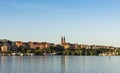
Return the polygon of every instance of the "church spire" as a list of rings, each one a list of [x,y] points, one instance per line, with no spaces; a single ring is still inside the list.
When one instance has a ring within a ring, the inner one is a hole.
[[[63,44],[63,37],[61,37],[61,44]]]
[[[64,44],[66,42],[65,37],[64,35]]]
[[[66,43],[65,36],[63,37],[61,37],[61,44],[62,44]]]

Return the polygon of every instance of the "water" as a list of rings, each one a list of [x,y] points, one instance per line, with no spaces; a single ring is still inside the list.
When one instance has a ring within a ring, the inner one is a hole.
[[[11,57],[7,56],[4,56],[0,57],[0,73],[120,73],[120,57],[118,56],[110,56],[112,57],[104,56],[22,56],[24,57],[16,56]]]

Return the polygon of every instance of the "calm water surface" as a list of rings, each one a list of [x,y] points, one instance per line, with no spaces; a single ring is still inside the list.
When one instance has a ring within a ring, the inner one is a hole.
[[[120,73],[120,57],[118,56],[110,56],[112,57],[104,56],[106,57],[100,56],[31,56],[33,57],[29,56],[26,56],[22,57],[18,56],[9,57],[5,56],[1,56],[3,57],[0,57],[0,73]]]

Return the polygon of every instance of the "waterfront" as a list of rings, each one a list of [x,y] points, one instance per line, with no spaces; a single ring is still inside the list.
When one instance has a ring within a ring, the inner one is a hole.
[[[119,63],[120,61],[120,57],[118,56],[110,56],[112,57],[106,56],[1,56],[0,59],[0,73],[119,73],[120,69],[119,71],[120,67]]]

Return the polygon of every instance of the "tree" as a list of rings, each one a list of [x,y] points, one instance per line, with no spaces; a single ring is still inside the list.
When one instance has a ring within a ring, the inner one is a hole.
[[[38,50],[41,48],[37,47],[34,49]]]
[[[22,48],[21,51],[21,53],[25,53],[26,49],[25,51],[25,48]]]
[[[36,56],[41,55],[43,55],[42,51],[40,50],[35,50],[35,54]]]
[[[82,55],[82,50],[77,50],[79,51],[79,55]]]
[[[31,50],[27,50],[27,53],[32,53],[32,51]]]

